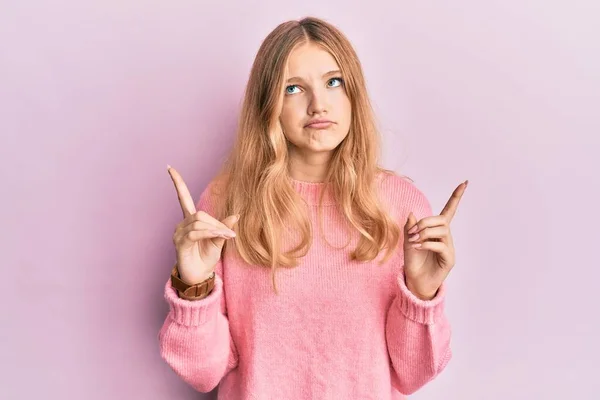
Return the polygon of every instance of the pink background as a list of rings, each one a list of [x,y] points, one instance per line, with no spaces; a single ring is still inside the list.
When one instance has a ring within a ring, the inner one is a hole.
[[[439,212],[455,186],[468,177],[471,182],[453,224],[458,263],[449,278],[447,310],[453,324],[454,358],[442,375],[416,394],[413,399],[596,399],[600,390],[599,367],[599,205],[600,7],[598,1],[378,1],[360,2],[306,0],[301,4],[269,0],[259,2],[145,1],[7,1],[0,6],[0,57],[1,261],[4,284],[0,306],[0,399],[204,399],[180,381],[158,355],[157,333],[168,309],[161,295],[175,256],[170,236],[182,216],[165,166],[169,162],[183,174],[196,197],[217,169],[231,144],[240,100],[252,60],[263,37],[281,21],[308,15],[322,16],[339,26],[352,40],[364,65],[370,92],[385,134],[384,165],[410,175]]]

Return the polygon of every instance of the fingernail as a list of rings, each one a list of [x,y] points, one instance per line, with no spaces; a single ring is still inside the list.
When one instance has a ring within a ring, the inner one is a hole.
[[[414,244],[410,247],[415,248],[419,248],[423,245],[419,243],[415,244]]]
[[[415,241],[421,236],[418,234],[416,234],[414,235],[410,237],[409,237],[408,241],[411,242]]]
[[[167,165],[167,169],[168,171],[171,167],[168,163]]]
[[[236,223],[240,218],[240,214],[236,214],[235,216],[236,220]]]
[[[413,234],[413,233],[417,232],[418,228],[418,225],[416,225],[412,227],[408,232],[409,234]]]

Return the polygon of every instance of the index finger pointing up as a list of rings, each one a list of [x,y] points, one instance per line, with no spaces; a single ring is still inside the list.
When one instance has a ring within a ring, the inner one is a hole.
[[[173,167],[167,166],[169,174],[174,184],[182,210],[184,218],[192,214],[195,214],[196,212],[195,204],[191,195],[182,177]]]
[[[445,206],[440,215],[443,215],[447,217],[449,222],[452,220],[457,210],[458,205],[461,199],[468,184],[468,180],[459,185],[454,191]]]

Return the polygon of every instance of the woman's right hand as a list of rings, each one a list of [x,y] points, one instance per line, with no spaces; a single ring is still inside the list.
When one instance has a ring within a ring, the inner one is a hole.
[[[173,168],[168,165],[168,171],[175,186],[184,218],[176,227],[173,239],[176,249],[178,269],[180,277],[183,281],[191,285],[199,283],[210,277],[220,257],[225,240],[230,239],[236,236],[232,228],[240,217],[235,215],[227,217],[223,221],[219,221],[203,211],[196,212],[195,204],[189,191],[180,174]]]

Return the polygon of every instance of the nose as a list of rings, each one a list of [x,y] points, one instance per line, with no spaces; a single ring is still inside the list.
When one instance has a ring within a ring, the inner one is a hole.
[[[311,100],[309,104],[308,111],[309,115],[319,114],[323,114],[327,112],[327,107],[326,94],[318,91],[319,90],[313,90]]]

